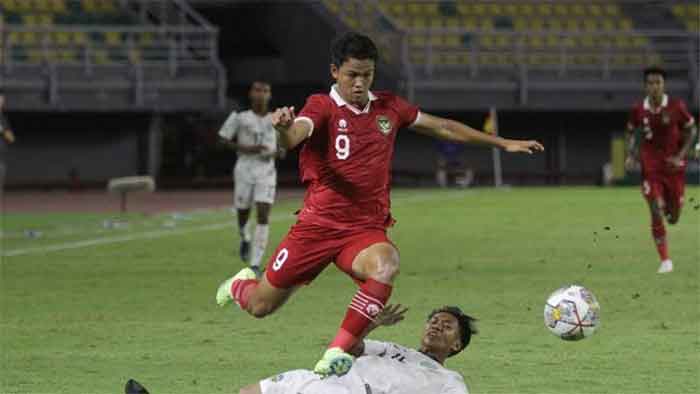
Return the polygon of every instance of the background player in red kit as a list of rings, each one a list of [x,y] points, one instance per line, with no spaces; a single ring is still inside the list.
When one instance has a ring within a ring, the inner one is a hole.
[[[221,306],[234,301],[244,310],[256,317],[262,317],[275,311],[299,286],[311,282],[331,261],[360,284],[337,334],[315,369],[315,373],[342,375],[352,367],[353,358],[348,352],[359,339],[374,317],[381,312],[390,296],[394,279],[399,269],[399,255],[397,249],[387,237],[386,228],[394,224],[390,212],[390,169],[396,135],[400,129],[409,127],[418,132],[453,142],[478,143],[499,147],[509,152],[533,153],[544,149],[539,142],[510,140],[488,135],[455,121],[427,114],[390,92],[371,92],[378,52],[370,38],[356,33],[349,33],[336,40],[332,47],[330,71],[336,82],[328,94],[311,95],[297,117],[293,107],[280,108],[273,115],[273,123],[280,134],[280,142],[286,149],[292,149],[303,142],[300,158],[301,178],[307,189],[303,207],[295,224],[272,256],[263,279],[259,282],[252,271],[245,269],[222,284],[217,293],[217,301]]]
[[[631,112],[627,128],[629,137],[628,154],[626,162],[628,169],[635,167],[637,162],[641,162],[642,180],[642,192],[650,207],[652,233],[661,261],[658,273],[667,273],[673,271],[673,265],[668,252],[668,244],[663,220],[664,216],[669,224],[675,224],[679,219],[683,202],[687,159],[696,131],[696,125],[683,100],[666,95],[664,86],[666,74],[662,68],[652,67],[644,70],[646,96],[644,100],[635,104]]]

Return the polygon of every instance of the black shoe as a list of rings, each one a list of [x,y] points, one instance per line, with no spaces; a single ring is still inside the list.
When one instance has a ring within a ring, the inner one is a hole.
[[[129,379],[125,386],[125,394],[149,394],[145,387],[144,387],[133,379]]]
[[[250,243],[249,241],[241,240],[240,244],[239,249],[240,258],[245,262],[249,261],[250,257]]]

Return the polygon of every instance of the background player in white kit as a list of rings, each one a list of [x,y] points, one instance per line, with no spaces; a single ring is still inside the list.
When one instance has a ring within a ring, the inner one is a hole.
[[[399,394],[468,394],[468,389],[461,375],[442,366],[446,359],[459,353],[467,347],[473,334],[477,333],[474,323],[475,319],[463,313],[458,307],[448,306],[435,310],[428,316],[420,346],[416,351],[394,343],[369,340],[359,341],[351,353],[358,358],[348,373],[340,377],[334,376],[324,378],[308,370],[296,370],[277,375],[241,389],[240,394]],[[375,322],[367,329],[369,331],[381,325],[392,325],[402,320],[405,309],[400,311],[401,305],[387,307],[375,318]]]
[[[240,244],[239,253],[242,260],[249,262],[252,269],[260,276],[260,264],[267,245],[269,232],[269,215],[276,193],[276,180],[275,158],[278,152],[276,132],[272,125],[269,104],[271,97],[271,85],[263,80],[256,80],[251,85],[249,92],[251,109],[237,113],[232,111],[218,133],[237,153],[237,159],[233,172],[235,188],[234,195],[234,206],[237,210]],[[253,202],[257,213],[257,223],[253,240],[252,257],[250,252],[251,238],[247,224]]]

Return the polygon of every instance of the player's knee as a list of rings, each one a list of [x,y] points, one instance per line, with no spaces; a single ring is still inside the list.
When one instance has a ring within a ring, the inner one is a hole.
[[[260,394],[261,392],[258,384],[254,384],[256,385],[250,385],[246,387],[244,387],[239,390],[239,394]]]
[[[273,305],[267,302],[261,301],[256,302],[252,302],[248,304],[248,311],[253,317],[261,319],[271,314],[275,309]]]
[[[377,256],[376,259],[375,269],[371,276],[375,279],[386,283],[388,282],[392,282],[399,273],[400,269],[398,254],[395,250],[382,253]]]

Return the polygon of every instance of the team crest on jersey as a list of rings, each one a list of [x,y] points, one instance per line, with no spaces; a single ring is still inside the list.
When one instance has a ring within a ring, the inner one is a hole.
[[[347,132],[347,121],[344,119],[340,119],[338,122],[338,131],[341,132]]]
[[[384,135],[388,135],[391,131],[392,130],[392,126],[391,122],[389,118],[383,115],[381,115],[377,117],[377,124],[379,131],[383,133]]]

